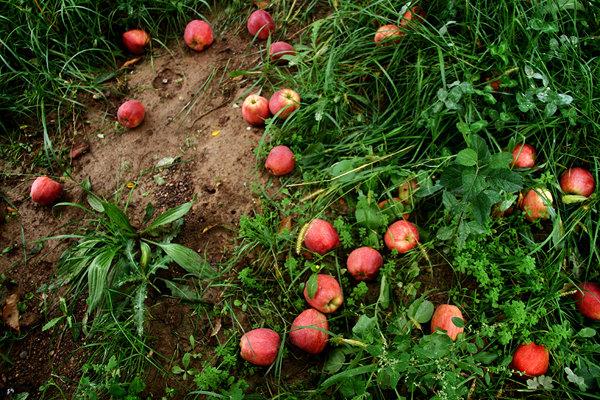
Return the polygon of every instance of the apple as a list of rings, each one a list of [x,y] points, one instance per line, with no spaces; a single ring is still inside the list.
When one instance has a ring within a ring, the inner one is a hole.
[[[265,164],[265,168],[272,174],[276,176],[281,176],[286,175],[292,172],[295,166],[295,158],[293,152],[286,146],[280,145],[272,148],[267,157]]]
[[[411,25],[414,22],[421,22],[425,19],[426,15],[425,11],[419,6],[415,6],[405,12],[400,22],[400,27],[404,28]]]
[[[293,322],[291,328],[289,335],[291,343],[297,347],[311,354],[318,354],[322,352],[326,346],[329,334],[324,331],[329,331],[329,325],[326,316],[320,312],[314,309],[307,309],[298,315]]]
[[[399,220],[389,226],[384,236],[384,241],[389,250],[396,250],[400,253],[405,253],[417,246],[419,239],[419,233],[417,227],[413,224],[405,220]]]
[[[380,44],[388,44],[392,42],[397,42],[403,37],[403,33],[398,26],[391,24],[387,24],[389,25],[384,25],[378,28],[375,34],[374,38],[374,42],[379,45]]]
[[[578,167],[574,167],[569,169],[568,169],[561,175],[560,184],[562,191],[568,194],[573,194],[588,197],[595,191],[595,179],[589,170]]]
[[[200,52],[206,49],[213,43],[214,39],[212,28],[207,22],[200,20],[192,20],[187,25],[184,32],[184,40],[187,46],[196,51]]]
[[[280,59],[286,55],[294,55],[296,54],[295,50],[293,46],[286,42],[280,41],[272,43],[269,50],[270,58],[272,62],[285,61]]]
[[[332,250],[338,246],[340,242],[338,233],[337,232],[331,223],[321,219],[315,219],[310,222],[303,239],[305,247],[311,251],[322,255]]]
[[[264,328],[260,328],[249,331],[241,337],[240,344],[241,349],[240,354],[243,359],[253,364],[260,366],[269,366],[274,362],[277,356],[280,344],[280,335],[271,329]]]
[[[30,194],[32,201],[38,204],[46,206],[55,203],[60,197],[62,193],[62,186],[61,184],[46,176],[40,176],[35,179],[31,187]]]
[[[548,371],[549,363],[549,351],[542,345],[536,345],[534,342],[526,344],[521,344],[516,350],[513,356],[512,363],[511,362],[512,367],[530,377],[534,377],[543,375]]]
[[[394,211],[394,214],[397,209],[397,211],[402,210],[406,208],[404,203],[397,197],[395,197],[390,200],[391,199],[385,199],[377,203],[379,209],[384,210],[384,211],[389,209]],[[410,217],[410,213],[404,213],[403,212],[402,217],[404,220],[408,220]]]
[[[528,144],[519,144],[515,146],[512,152],[513,161],[512,162],[512,166],[519,168],[533,168],[535,165],[537,155],[534,147]]]
[[[454,341],[455,341],[458,335],[464,331],[464,328],[456,326],[452,320],[452,318],[459,318],[464,321],[464,318],[459,308],[453,305],[447,304],[441,304],[436,309],[431,320],[431,331],[432,333],[439,329],[445,330],[447,335]]]
[[[419,187],[418,183],[417,183],[416,179],[411,179],[402,183],[399,188],[399,200],[405,204],[412,204],[413,200],[413,196],[416,191]]]
[[[268,107],[269,102],[266,98],[256,94],[250,94],[244,101],[242,105],[242,115],[245,121],[251,125],[256,126],[260,126],[264,125],[265,120],[270,116],[269,105]]]
[[[308,284],[305,284],[304,293],[304,297],[310,306],[323,313],[333,313],[340,307],[343,302],[343,293],[339,283],[333,276],[324,274],[317,274],[317,289],[312,299],[309,295],[308,290]]]
[[[374,279],[379,270],[383,265],[383,258],[378,251],[370,247],[361,247],[354,250],[350,253],[347,259],[347,268],[350,274],[358,281],[369,280]]]
[[[150,35],[143,30],[139,29],[135,29],[126,31],[122,35],[122,40],[123,44],[127,50],[131,53],[136,55],[140,55],[144,53],[145,48],[150,42]]]
[[[119,123],[123,126],[130,129],[134,128],[138,126],[143,122],[145,115],[145,109],[143,105],[140,101],[136,100],[128,100],[122,104],[119,108],[117,112],[117,118]]]
[[[574,295],[577,307],[582,315],[596,321],[600,321],[600,285],[592,282],[585,282],[580,285],[581,291],[577,291]]]
[[[300,103],[301,99],[298,93],[291,89],[286,88],[279,90],[272,95],[269,101],[269,108],[271,113],[278,118],[286,119],[296,110],[300,107]]]
[[[525,213],[525,218],[531,222],[537,221],[539,219],[548,219],[550,216],[549,209],[552,205],[553,198],[551,192],[544,188],[538,188],[536,189],[530,189],[524,194],[520,203],[520,207]]]
[[[275,31],[275,24],[270,14],[264,10],[260,9],[253,12],[248,19],[247,23],[247,27],[248,31],[251,35],[256,37],[261,40],[266,40],[271,33]]]

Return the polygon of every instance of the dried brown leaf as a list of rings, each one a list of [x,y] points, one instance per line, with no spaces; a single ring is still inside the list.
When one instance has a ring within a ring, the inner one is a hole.
[[[17,332],[21,331],[20,330],[19,319],[19,312],[17,307],[18,299],[18,294],[14,293],[6,298],[4,306],[2,312],[2,316],[4,321],[9,327]]]

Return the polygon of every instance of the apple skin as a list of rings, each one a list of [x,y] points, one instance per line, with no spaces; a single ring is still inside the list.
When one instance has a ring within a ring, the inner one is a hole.
[[[415,6],[405,12],[400,22],[400,27],[405,28],[409,26],[414,22],[422,22],[426,18],[426,14],[422,7],[418,6]]]
[[[136,55],[140,55],[144,53],[146,47],[150,42],[150,35],[143,30],[139,29],[135,29],[126,31],[122,35],[122,40],[123,44],[127,50],[131,53]]]
[[[364,246],[353,250],[349,255],[346,262],[348,271],[356,281],[361,281],[374,279],[377,275],[384,262],[382,255],[376,250],[370,247]]]
[[[407,252],[414,248],[419,243],[419,233],[417,227],[413,224],[404,220],[399,220],[390,225],[384,236],[384,241],[389,250],[396,250],[402,254]]]
[[[31,187],[30,194],[32,201],[36,203],[41,205],[46,206],[50,205],[54,203],[59,199],[62,194],[63,188],[61,184],[46,176],[40,176],[35,179]]]
[[[585,282],[580,285],[581,291],[577,291],[574,295],[577,307],[581,314],[588,318],[596,321],[600,321],[600,285],[592,282]]]
[[[340,243],[339,236],[332,224],[322,219],[313,219],[310,223],[304,236],[304,244],[306,248],[313,252],[323,255],[337,247]]]
[[[301,99],[298,93],[291,89],[286,88],[276,91],[271,97],[269,101],[269,109],[272,114],[278,118],[285,120],[296,110],[300,107],[300,103]]]
[[[318,329],[329,331],[329,326],[326,315],[314,309],[307,309],[298,315],[293,322],[291,328],[289,335],[292,344],[308,353],[315,355],[321,353],[326,347],[328,338],[328,334]]]
[[[458,335],[464,331],[464,327],[458,327],[452,322],[452,318],[456,317],[464,320],[461,310],[456,306],[448,304],[441,304],[436,309],[431,320],[431,332],[434,333],[438,328],[446,331],[446,333],[454,342]]]
[[[293,153],[287,146],[280,145],[272,148],[265,162],[265,167],[272,175],[277,176],[282,176],[286,175],[290,173],[294,170],[295,164],[295,157]]]
[[[523,196],[520,202],[520,208],[525,212],[525,216],[528,221],[533,222],[537,221],[539,219],[548,219],[550,216],[548,205],[546,205],[546,201],[550,205],[552,205],[553,198],[551,193],[548,189],[541,188],[529,189]]]
[[[277,356],[280,344],[280,335],[271,329],[264,328],[260,328],[249,331],[242,336],[240,342],[240,354],[243,359],[253,364],[260,366],[269,366],[274,362]]]
[[[244,101],[242,105],[242,115],[245,121],[251,125],[256,126],[263,126],[265,122],[265,119],[269,118],[270,114],[268,103],[268,101],[266,98],[256,94],[250,94]]]
[[[378,28],[375,34],[374,39],[375,44],[379,45],[386,44],[399,41],[402,37],[403,33],[398,26],[392,24],[388,24],[382,26]]]
[[[138,126],[143,122],[145,115],[145,109],[143,105],[140,101],[136,100],[128,100],[122,104],[119,108],[117,112],[117,118],[119,123],[126,128],[130,129],[134,128]]]
[[[537,155],[536,149],[532,146],[528,144],[519,144],[515,146],[512,152],[513,160],[511,165],[517,168],[532,168],[535,166]]]
[[[411,179],[402,183],[399,188],[399,200],[406,204],[411,204],[413,200],[414,193],[416,192],[419,187],[418,183],[415,179]]]
[[[306,300],[311,307],[323,313],[333,313],[343,304],[343,293],[339,283],[333,276],[324,274],[317,274],[317,290],[313,298],[309,297],[307,284],[305,286],[303,294]]]
[[[271,33],[275,31],[275,24],[270,14],[264,10],[260,9],[253,12],[248,19],[247,23],[247,27],[248,31],[252,36],[256,36],[259,40],[265,40],[269,37]]]
[[[566,170],[561,176],[560,181],[560,185],[563,192],[569,194],[573,194],[588,197],[595,191],[595,179],[589,170],[578,167],[574,167]]]
[[[283,41],[279,41],[271,44],[269,51],[271,61],[275,63],[276,62],[282,62],[286,61],[280,59],[285,55],[292,55],[292,56],[296,54],[294,47],[288,43]]]
[[[200,20],[192,20],[187,25],[184,32],[184,40],[187,46],[195,51],[200,52],[206,49],[213,43],[214,39],[212,28],[207,22]]]
[[[549,351],[542,345],[537,345],[533,343],[523,344],[519,345],[514,354],[511,365],[515,369],[525,374],[526,376],[533,377],[544,375],[548,371],[549,363]]]

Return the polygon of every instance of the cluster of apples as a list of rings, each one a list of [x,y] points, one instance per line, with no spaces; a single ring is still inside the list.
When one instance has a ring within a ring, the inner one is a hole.
[[[426,15],[425,11],[419,6],[414,6],[405,12],[403,15],[399,26],[394,24],[387,24],[380,27],[377,30],[374,37],[374,42],[378,45],[388,44],[400,41],[405,34],[405,30],[409,29],[411,25],[416,22],[420,22],[425,19]]]

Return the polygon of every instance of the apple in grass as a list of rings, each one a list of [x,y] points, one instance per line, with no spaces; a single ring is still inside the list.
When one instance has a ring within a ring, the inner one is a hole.
[[[533,168],[535,165],[537,156],[536,149],[532,146],[528,144],[519,144],[514,147],[512,153],[513,160],[511,165],[517,168]]]
[[[382,26],[378,28],[375,34],[374,39],[375,44],[379,45],[382,44],[387,44],[399,41],[402,37],[403,33],[397,25],[392,24],[388,24]]]
[[[311,251],[322,255],[332,250],[338,246],[340,242],[338,233],[337,232],[331,223],[321,219],[314,219],[309,224],[304,235],[303,241],[306,248]]]
[[[195,51],[200,52],[206,49],[213,43],[214,39],[212,28],[207,22],[200,20],[192,20],[187,25],[184,32],[184,40],[187,46]]]
[[[339,283],[333,276],[325,274],[317,274],[316,290],[313,296],[311,298],[309,291],[310,280],[306,283],[303,294],[310,306],[323,313],[333,313],[340,307],[343,302],[343,293]]]
[[[126,128],[130,129],[134,128],[138,126],[143,122],[145,115],[145,109],[143,105],[140,101],[136,100],[128,100],[122,104],[119,108],[117,112],[117,118],[119,123]]]
[[[265,162],[265,167],[272,175],[277,176],[283,176],[288,174],[292,172],[295,166],[295,157],[292,151],[288,147],[283,145],[279,145],[272,148],[269,153]]]
[[[588,197],[595,191],[595,179],[589,170],[579,167],[574,167],[566,170],[560,177],[560,184],[561,188],[564,193]]]
[[[240,344],[240,354],[243,359],[253,364],[260,366],[269,366],[274,362],[277,356],[280,344],[280,335],[271,329],[263,328],[259,328],[247,332],[241,337]]]
[[[242,105],[242,115],[245,121],[251,125],[256,126],[260,126],[264,125],[265,119],[269,118],[270,114],[269,107],[269,103],[266,98],[256,94],[250,94],[244,101]]]
[[[553,198],[551,193],[549,190],[542,188],[538,188],[534,189],[530,189],[525,193],[520,201],[520,208],[525,212],[525,216],[528,221],[534,222],[540,219],[548,219],[550,216],[550,208],[552,205]]]
[[[533,343],[522,344],[518,346],[513,356],[511,364],[512,368],[525,374],[526,376],[533,377],[544,375],[548,371],[549,365],[549,351],[542,345],[538,345],[532,342]]]
[[[600,285],[592,282],[585,282],[580,285],[581,290],[576,292],[574,295],[577,307],[581,314],[588,318],[596,321],[600,321]]]
[[[46,206],[50,205],[54,203],[59,199],[62,194],[63,187],[59,182],[55,181],[47,176],[40,176],[35,179],[31,187],[30,194],[32,201],[36,203],[41,205]]]
[[[289,335],[291,343],[302,350],[311,354],[319,354],[324,350],[327,344],[329,326],[326,315],[314,309],[307,309],[298,315],[293,322],[291,328]]]
[[[464,331],[464,328],[456,326],[452,319],[454,318],[458,318],[464,321],[464,318],[460,309],[456,306],[448,304],[441,304],[436,309],[431,320],[431,331],[432,333],[439,329],[446,331],[446,333],[454,342],[458,335]]]
[[[419,6],[414,6],[405,12],[400,22],[400,27],[404,28],[408,27],[416,22],[421,22],[426,18],[426,14],[423,8]]]
[[[150,35],[145,31],[141,29],[132,29],[134,30],[129,30],[123,33],[122,38],[123,44],[128,51],[133,54],[138,55],[143,54],[146,47],[150,42]]]
[[[279,90],[272,95],[269,101],[269,109],[272,114],[276,117],[282,119],[286,119],[296,110],[300,107],[300,103],[301,99],[299,94],[291,89],[285,88],[280,90]]]
[[[417,246],[419,239],[419,233],[417,227],[409,221],[403,220],[399,220],[390,225],[384,236],[384,241],[389,250],[396,250],[400,253],[405,253]]]
[[[269,51],[270,58],[272,62],[282,62],[281,58],[286,55],[292,55],[292,56],[296,54],[294,47],[290,44],[282,41],[278,41],[271,44]]]
[[[261,40],[265,40],[269,37],[271,33],[275,31],[275,24],[270,14],[266,10],[260,9],[253,12],[248,19],[247,23],[247,27],[248,31],[251,35],[256,37]]]
[[[370,280],[376,277],[380,268],[383,266],[383,258],[379,252],[373,248],[364,246],[353,250],[349,255],[346,262],[348,271],[352,275],[354,279],[359,281]]]

